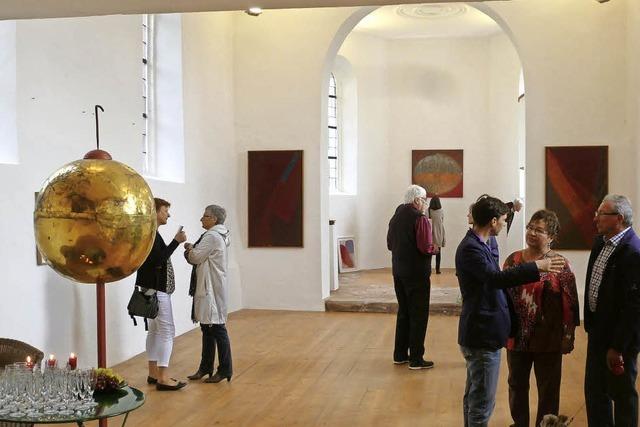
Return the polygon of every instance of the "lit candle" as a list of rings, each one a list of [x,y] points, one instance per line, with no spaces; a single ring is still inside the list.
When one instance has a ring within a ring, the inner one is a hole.
[[[34,366],[34,364],[30,356],[27,356],[26,361],[26,367],[31,370]]]
[[[47,367],[53,368],[55,367],[57,362],[55,356],[56,355],[50,354],[49,358],[47,361]]]
[[[70,355],[68,361],[69,366],[71,370],[72,370],[76,369],[77,365],[77,356],[74,354],[76,353],[70,353]]]

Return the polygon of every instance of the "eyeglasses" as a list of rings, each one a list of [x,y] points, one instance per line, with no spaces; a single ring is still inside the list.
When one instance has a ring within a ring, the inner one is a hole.
[[[615,216],[620,214],[616,212],[603,212],[597,211],[595,212],[594,213],[594,217],[603,216]]]
[[[547,231],[540,228],[537,228],[532,225],[527,225],[526,228],[527,231],[533,233],[531,234],[540,235],[547,235],[548,233]]]

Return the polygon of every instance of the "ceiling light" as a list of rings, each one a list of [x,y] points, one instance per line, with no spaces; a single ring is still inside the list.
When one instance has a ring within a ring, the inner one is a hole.
[[[262,8],[258,7],[252,7],[248,9],[244,12],[251,16],[258,16],[263,12]]]

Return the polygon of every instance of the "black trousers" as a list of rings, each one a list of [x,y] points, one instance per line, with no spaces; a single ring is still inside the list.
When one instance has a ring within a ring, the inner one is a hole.
[[[428,275],[426,277],[414,278],[409,278],[394,276],[394,286],[398,304],[398,308],[395,337],[394,360],[399,361],[407,360],[414,361],[422,360],[425,350],[424,345],[429,313],[430,287],[430,279]]]
[[[202,351],[199,372],[213,374],[216,349],[217,346],[219,364],[217,372],[224,376],[232,376],[232,370],[231,350],[229,336],[225,324],[200,324],[202,335]]]
[[[507,350],[507,360],[509,371],[508,381],[509,389],[509,401],[510,411],[516,427],[529,427],[529,382],[532,365],[534,370],[538,392],[538,405],[535,426],[539,426],[543,416],[549,414],[558,415],[559,407],[562,366],[562,352],[536,352],[514,351]]]
[[[441,257],[442,248],[441,247],[436,255],[435,253],[435,269],[437,273],[440,273]]]
[[[585,395],[588,425],[592,427],[638,427],[638,394],[635,387],[637,373],[637,353],[631,354],[623,354],[624,364],[624,373],[618,376],[614,375],[606,365],[606,355],[608,348],[589,336],[588,342],[585,375]]]

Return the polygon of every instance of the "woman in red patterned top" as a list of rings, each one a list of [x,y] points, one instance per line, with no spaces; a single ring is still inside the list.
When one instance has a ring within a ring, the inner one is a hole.
[[[539,425],[544,415],[549,414],[558,415],[562,364],[562,355],[572,351],[574,343],[574,331],[579,322],[579,308],[575,277],[566,258],[565,267],[561,273],[541,273],[540,281],[527,284],[507,290],[517,320],[515,334],[507,343],[507,359],[509,370],[509,405],[515,427],[529,427],[529,382],[531,367],[534,367],[538,392],[538,406],[535,426]],[[539,210],[533,214],[526,228],[526,248],[509,255],[504,264],[505,269],[523,263],[557,255],[550,247],[559,232],[559,222],[555,213],[548,210]]]

